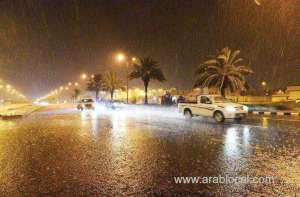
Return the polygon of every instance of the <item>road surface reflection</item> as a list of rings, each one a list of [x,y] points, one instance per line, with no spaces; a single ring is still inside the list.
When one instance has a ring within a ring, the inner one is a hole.
[[[280,172],[284,159],[289,159],[296,166],[300,163],[294,155],[299,154],[299,122],[274,121],[270,118],[266,119],[250,117],[239,125],[229,122],[219,125],[210,119],[196,118],[192,120],[186,120],[172,108],[150,108],[149,110],[132,108],[113,110],[89,111],[63,110],[39,113],[19,122],[1,122],[2,129],[0,136],[0,191],[7,196],[12,196],[16,194],[37,195],[58,195],[71,196],[80,193],[88,196],[153,195],[189,195],[222,194],[231,195],[235,193],[254,193],[258,190],[272,192],[274,186],[262,185],[240,185],[236,184],[228,185],[200,184],[174,184],[173,176],[189,176],[250,175],[254,176],[271,174],[280,180],[276,187],[281,192],[288,188],[284,182],[287,173],[290,176],[299,172],[299,167],[293,167],[293,171]],[[263,121],[268,121],[267,128]],[[289,185],[292,192],[294,187]]]

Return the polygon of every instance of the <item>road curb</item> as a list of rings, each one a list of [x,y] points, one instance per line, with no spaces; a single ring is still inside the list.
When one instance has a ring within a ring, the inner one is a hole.
[[[36,107],[36,108],[32,110],[22,114],[10,114],[4,115],[6,114],[0,114],[0,118],[3,120],[9,120],[22,118],[28,116],[33,113],[37,111],[43,107]]]
[[[6,120],[15,119],[21,118],[24,116],[22,115],[2,115],[0,116],[2,120]]]
[[[249,114],[262,115],[273,115],[277,116],[275,115],[280,116],[300,116],[300,112],[286,111],[271,111],[273,112],[267,111],[249,111]]]

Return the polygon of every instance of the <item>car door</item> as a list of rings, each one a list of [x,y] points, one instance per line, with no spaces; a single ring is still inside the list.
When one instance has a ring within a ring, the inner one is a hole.
[[[214,108],[212,102],[209,97],[205,96],[200,96],[199,107],[200,108],[199,111],[201,111],[201,116],[212,116],[212,115]]]

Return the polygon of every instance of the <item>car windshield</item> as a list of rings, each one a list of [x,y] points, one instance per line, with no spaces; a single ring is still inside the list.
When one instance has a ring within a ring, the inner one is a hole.
[[[93,99],[82,99],[82,101],[80,102],[84,103],[93,102]]]
[[[214,101],[218,103],[222,102],[222,103],[226,102],[224,103],[232,103],[233,101],[229,99],[222,97],[214,97]]]

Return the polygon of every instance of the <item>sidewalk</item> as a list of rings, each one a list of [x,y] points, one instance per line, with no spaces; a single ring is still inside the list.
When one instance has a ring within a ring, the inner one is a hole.
[[[21,118],[22,117],[28,115],[33,112],[41,108],[39,107],[41,106],[36,106],[29,103],[26,103],[22,104],[9,104],[0,106],[0,118],[5,119]]]

